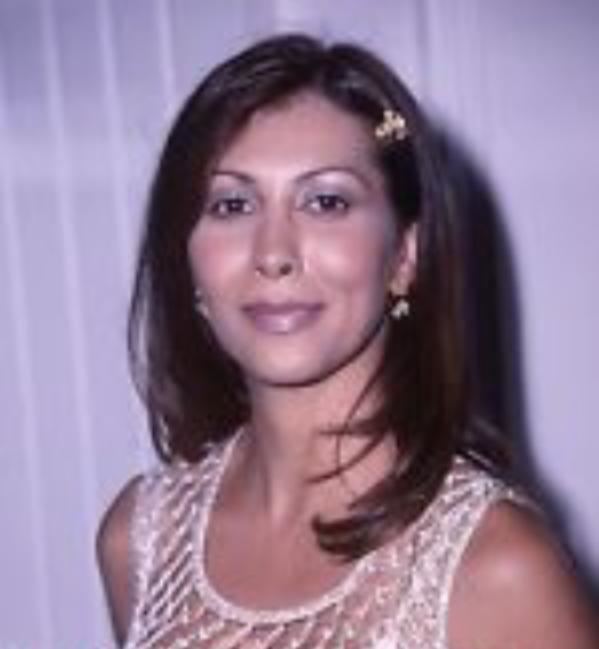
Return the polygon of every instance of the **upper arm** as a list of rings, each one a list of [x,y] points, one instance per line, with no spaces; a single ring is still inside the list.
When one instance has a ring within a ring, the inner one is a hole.
[[[455,579],[450,605],[448,626],[449,646],[457,648],[484,649],[597,649],[599,642],[598,631],[590,603],[586,601],[576,583],[572,568],[538,516],[531,511],[504,501],[490,509],[468,545]]]
[[[96,546],[99,567],[116,637],[119,643],[124,642],[131,619],[135,596],[135,567],[133,563],[133,552],[131,546],[131,530],[137,490],[141,477],[136,477],[129,482],[118,495],[103,516],[97,533]]]

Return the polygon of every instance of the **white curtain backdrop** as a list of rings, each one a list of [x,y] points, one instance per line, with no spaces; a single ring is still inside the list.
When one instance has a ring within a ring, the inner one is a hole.
[[[518,427],[560,515],[564,531],[589,576],[599,573],[599,378],[599,128],[599,4],[594,0],[505,0],[497,3],[480,0],[269,0],[0,0],[0,649],[72,649],[112,646],[94,558],[94,536],[99,516],[125,479],[153,460],[141,413],[127,375],[124,335],[127,303],[144,199],[161,141],[179,103],[209,66],[256,38],[281,30],[304,29],[325,37],[357,40],[378,50],[396,67],[437,118],[488,187],[501,248],[491,273],[501,281],[493,288],[506,296],[497,312],[511,326],[490,343],[505,360],[501,378],[511,396],[504,404],[504,422]],[[476,256],[479,240],[471,241]]]

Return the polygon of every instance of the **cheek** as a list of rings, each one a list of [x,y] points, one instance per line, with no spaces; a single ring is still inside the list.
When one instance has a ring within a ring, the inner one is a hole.
[[[188,261],[195,287],[201,297],[199,309],[223,348],[234,355],[235,337],[227,312],[227,307],[235,298],[235,291],[238,284],[231,280],[239,265],[239,247],[231,246],[231,242],[209,232],[200,233],[196,231],[189,240],[187,251],[188,255]]]
[[[195,229],[190,238],[188,245],[188,259],[191,271],[195,284],[207,302],[213,301],[229,284],[228,278],[242,262],[243,248],[230,239],[216,236],[208,230]]]
[[[331,287],[344,292],[348,297],[379,302],[384,301],[390,274],[391,256],[391,242],[385,239],[385,234],[368,232],[357,230],[349,236],[333,238],[329,241],[321,241],[314,244],[307,255],[307,266],[312,268],[314,274]]]

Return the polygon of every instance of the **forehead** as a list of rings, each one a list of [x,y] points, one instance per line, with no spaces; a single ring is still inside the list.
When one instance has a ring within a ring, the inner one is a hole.
[[[216,166],[220,168],[262,166],[271,163],[276,166],[286,164],[304,168],[340,164],[374,167],[375,159],[373,154],[375,144],[373,132],[364,121],[315,93],[307,92],[290,97],[275,105],[264,108],[253,114],[249,120],[224,151]]]

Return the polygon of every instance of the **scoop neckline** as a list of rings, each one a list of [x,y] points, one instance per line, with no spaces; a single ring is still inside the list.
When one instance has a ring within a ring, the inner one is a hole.
[[[320,595],[310,598],[303,603],[288,608],[255,608],[234,602],[217,590],[206,573],[206,550],[208,529],[212,512],[222,481],[235,447],[243,431],[239,431],[226,443],[220,453],[217,465],[209,479],[204,498],[198,509],[195,530],[194,546],[198,550],[194,562],[195,580],[197,591],[204,602],[215,612],[226,618],[245,624],[277,624],[289,622],[315,615],[342,601],[355,589],[360,577],[367,569],[377,551],[376,550],[358,559],[352,569],[338,582]]]

